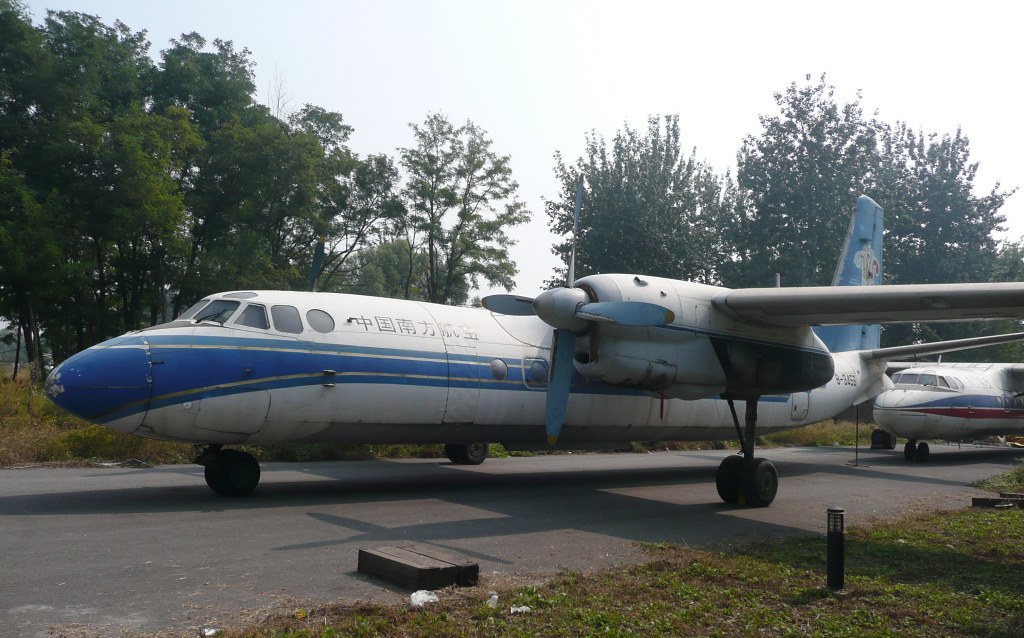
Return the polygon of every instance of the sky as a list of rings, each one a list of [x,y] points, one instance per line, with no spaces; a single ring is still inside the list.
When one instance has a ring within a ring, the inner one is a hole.
[[[135,31],[146,29],[154,57],[180,34],[195,31],[210,41],[217,37],[249,50],[256,65],[257,100],[267,103],[273,94],[283,95],[292,111],[308,103],[341,113],[354,130],[349,146],[358,154],[389,153],[414,144],[409,124],[422,122],[429,113],[444,113],[454,124],[470,120],[487,131],[496,153],[509,156],[521,198],[533,213],[533,221],[512,231],[518,243],[510,252],[519,269],[515,293],[534,296],[556,267],[543,201],[558,196],[554,154],[559,151],[570,164],[583,153],[587,134],[612,138],[625,124],[642,131],[649,115],[679,114],[683,147],[692,149],[718,173],[735,172],[735,158],[745,136],[760,134],[759,116],[778,114],[774,94],[825,74],[841,103],[860,95],[865,114],[892,124],[902,121],[923,133],[954,134],[958,128],[971,140],[971,160],[980,163],[975,185],[981,195],[1000,183],[1004,190],[1024,185],[1024,128],[1020,124],[1021,97],[1019,36],[1024,23],[1024,4],[1005,2],[817,1],[732,2],[517,0],[289,0],[176,0],[170,3],[129,0],[31,0],[26,3],[37,24],[50,8],[98,15],[107,25],[119,20]],[[1008,199],[1006,240],[1024,237],[1024,191]]]

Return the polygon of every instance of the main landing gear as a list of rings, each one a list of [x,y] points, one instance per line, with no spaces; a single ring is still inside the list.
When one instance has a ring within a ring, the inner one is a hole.
[[[905,460],[910,461],[927,462],[930,457],[930,449],[928,443],[924,442],[919,443],[915,440],[908,440],[904,448],[904,454]]]
[[[778,474],[774,465],[766,459],[754,457],[754,447],[757,413],[757,397],[746,401],[744,427],[742,431],[732,398],[727,400],[742,448],[742,456],[734,455],[724,459],[717,470],[716,485],[719,494],[724,502],[764,508],[772,503],[778,490]]]
[[[488,455],[489,444],[485,443],[472,443],[468,444],[444,444],[445,455],[453,464],[462,465],[478,465],[484,462]]]
[[[222,449],[220,445],[214,444],[204,449],[194,462],[205,467],[204,477],[209,487],[219,494],[238,497],[248,495],[258,484],[260,477],[260,468],[258,463],[252,455],[238,450],[230,449]]]

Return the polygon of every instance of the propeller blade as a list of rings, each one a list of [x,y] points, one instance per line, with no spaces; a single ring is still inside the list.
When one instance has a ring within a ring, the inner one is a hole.
[[[517,295],[503,294],[485,296],[481,302],[483,307],[498,314],[518,316],[530,316],[535,315],[532,304],[534,299]]]
[[[546,431],[549,445],[553,445],[557,442],[566,414],[573,369],[573,357],[575,346],[575,335],[569,330],[555,330],[553,340],[552,370],[546,397]]]
[[[620,302],[597,302],[585,304],[577,311],[575,316],[585,320],[617,324],[627,326],[658,326],[673,323],[675,316],[672,311],[656,304],[644,302],[618,301]]]

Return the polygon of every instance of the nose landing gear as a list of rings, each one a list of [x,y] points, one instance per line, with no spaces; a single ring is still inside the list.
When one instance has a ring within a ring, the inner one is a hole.
[[[238,450],[230,449],[222,449],[220,445],[210,445],[200,453],[195,462],[205,468],[204,477],[209,487],[216,493],[236,497],[245,496],[252,492],[258,484],[260,477],[260,465],[252,455]]]

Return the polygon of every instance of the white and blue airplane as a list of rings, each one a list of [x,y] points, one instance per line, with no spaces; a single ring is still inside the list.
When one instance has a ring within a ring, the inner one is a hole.
[[[1024,434],[1024,364],[995,363],[897,363],[888,365],[895,387],[875,397],[873,414],[876,425],[894,442],[896,436],[905,437],[904,456],[907,461],[928,461],[931,449],[925,439],[958,440],[978,440],[986,437]]]
[[[453,463],[482,463],[490,441],[515,449],[553,445],[573,449],[641,440],[718,440],[737,437],[743,454],[727,456],[717,471],[717,490],[724,501],[766,507],[776,496],[779,475],[770,460],[754,457],[754,437],[822,421],[891,387],[885,361],[1018,339],[1022,334],[878,349],[876,322],[1024,317],[1024,283],[881,286],[882,210],[868,197],[859,198],[833,282],[844,286],[734,289],[632,274],[595,274],[544,292],[533,300],[506,294],[486,298],[483,308],[452,307],[421,302],[328,293],[248,290],[218,293],[205,297],[173,322],[123,334],[70,357],[49,374],[46,392],[56,404],[87,420],[139,436],[206,445],[199,457],[208,485],[219,494],[244,495],[256,488],[261,470],[252,455],[223,446],[301,443],[443,443]]]

